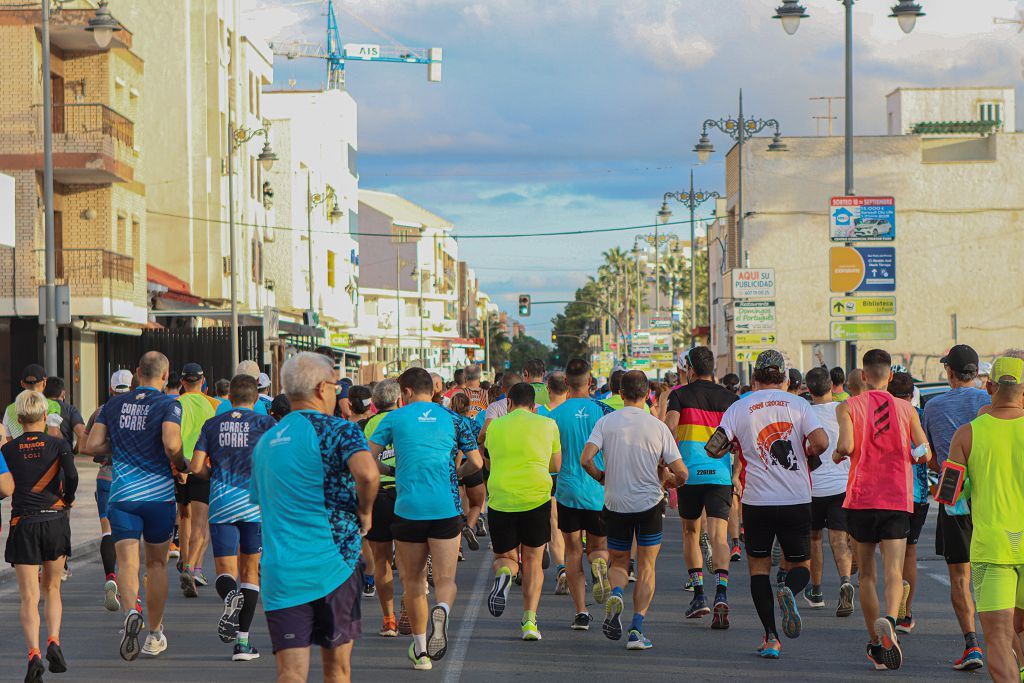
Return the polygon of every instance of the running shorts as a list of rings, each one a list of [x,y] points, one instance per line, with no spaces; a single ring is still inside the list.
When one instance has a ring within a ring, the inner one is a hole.
[[[559,531],[566,533],[572,533],[584,531],[590,536],[607,537],[607,531],[603,514],[598,510],[587,510],[566,506],[557,502],[557,523]]]
[[[914,512],[911,521],[909,534],[907,538],[908,545],[916,545],[918,542],[928,515],[929,507],[929,503],[918,503],[914,502]]]
[[[111,526],[112,536],[115,543],[122,540],[138,540],[141,536],[148,544],[160,544],[170,541],[173,534],[176,509],[173,501],[121,501],[108,503],[108,518]]]
[[[802,562],[810,559],[811,503],[774,506],[759,506],[743,504],[742,508],[745,537],[745,547],[749,557],[758,558],[770,557],[774,541],[778,538],[784,557],[791,562]]]
[[[111,480],[97,478],[96,482],[95,497],[97,505],[98,515],[100,519],[107,519],[108,515],[108,505],[110,494],[111,484]]]
[[[886,540],[906,539],[910,535],[912,514],[904,511],[869,509],[847,509],[847,521],[849,533],[854,540],[860,543],[869,543],[876,544]]]
[[[1024,565],[1002,565],[979,562],[971,562],[971,568],[973,589],[977,612],[990,612],[1015,608],[1019,610],[1024,609]]]
[[[811,530],[818,531],[826,528],[830,530],[846,532],[848,530],[846,509],[842,507],[847,493],[845,492],[829,496],[812,497],[811,506]]]
[[[391,533],[395,541],[414,543],[426,543],[428,539],[435,539],[444,540],[454,538],[460,534],[464,523],[461,515],[437,520],[411,520],[395,515],[391,524]]]
[[[392,542],[394,538],[391,528],[395,518],[394,511],[396,496],[396,491],[392,488],[379,490],[374,502],[372,514],[372,526],[365,537],[368,542]]]
[[[188,489],[188,499],[189,503],[196,502],[208,505],[210,494],[210,480],[206,478],[201,478],[194,475],[190,475],[187,480],[186,485]]]
[[[603,515],[607,532],[607,541],[609,549],[624,552],[631,552],[634,537],[638,546],[645,547],[660,545],[662,541],[663,518],[661,512],[661,503],[643,512],[620,513],[604,508]]]
[[[459,484],[467,488],[471,488],[483,485],[484,483],[484,472],[482,469],[465,477],[460,478]]]
[[[693,485],[685,485],[677,489],[678,507],[680,518],[688,520],[698,520],[705,511],[708,517],[724,520],[728,521],[732,502],[732,485],[704,484],[695,484]]]
[[[489,530],[493,552],[497,554],[507,553],[522,545],[533,548],[542,547],[550,541],[551,535],[551,505],[550,500],[531,510],[516,512],[504,512],[489,507],[488,516]]]
[[[350,642],[361,636],[361,609],[360,602],[364,579],[362,571],[357,567],[346,581],[325,596],[307,603],[277,610],[265,611],[273,652],[293,648],[305,648],[316,645],[326,649],[332,649]]]
[[[41,565],[45,562],[53,561],[71,554],[70,521],[66,513],[52,514],[46,518],[24,519],[11,526],[6,544],[5,561],[13,565]]]
[[[262,553],[262,537],[261,524],[257,522],[249,522],[237,521],[226,523],[214,523],[210,524],[211,543],[214,557],[218,558],[236,556],[240,553],[250,555]]]
[[[962,564],[970,562],[970,549],[973,526],[970,515],[948,515],[944,505],[940,505],[937,520],[935,546],[935,552],[944,558],[947,564]]]

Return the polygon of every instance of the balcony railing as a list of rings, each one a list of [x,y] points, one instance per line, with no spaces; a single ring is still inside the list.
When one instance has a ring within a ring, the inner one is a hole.
[[[134,147],[134,125],[132,121],[104,104],[92,103],[72,103],[68,104],[53,104],[52,132],[56,135],[64,135],[68,139],[95,139],[107,136],[129,147]],[[39,112],[39,130],[42,131],[42,105],[35,105]]]
[[[66,248],[56,250],[56,279],[60,284],[79,285],[92,285],[107,281],[126,284],[134,284],[134,258],[108,250],[85,248]],[[41,284],[45,279],[45,250],[36,250],[39,258],[38,278]]]

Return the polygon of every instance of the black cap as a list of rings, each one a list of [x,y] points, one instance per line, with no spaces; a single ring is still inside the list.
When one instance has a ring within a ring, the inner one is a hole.
[[[946,355],[939,360],[942,364],[949,367],[955,372],[961,373],[978,371],[980,359],[978,353],[970,346],[961,344],[953,346]]]
[[[799,387],[802,383],[803,379],[802,375],[800,371],[794,368],[790,368],[788,371],[788,375],[789,383],[791,388]]]
[[[181,374],[182,378],[188,381],[193,382],[197,381],[203,378],[204,374],[202,367],[197,363],[188,363],[184,365]]]
[[[21,376],[21,381],[28,384],[36,384],[46,380],[46,374],[44,368],[38,364],[30,364],[23,369]]]

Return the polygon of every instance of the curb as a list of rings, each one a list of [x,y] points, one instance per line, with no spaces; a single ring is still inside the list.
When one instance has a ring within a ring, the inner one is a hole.
[[[70,556],[73,561],[78,561],[92,556],[98,554],[100,545],[101,538],[96,538],[73,547]],[[0,569],[0,586],[16,580],[16,573],[12,565],[4,568]]]

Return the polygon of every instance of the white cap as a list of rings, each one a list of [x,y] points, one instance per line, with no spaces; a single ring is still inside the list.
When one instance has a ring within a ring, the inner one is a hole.
[[[110,389],[115,393],[127,393],[130,389],[133,379],[133,373],[125,368],[114,372],[110,379]]]
[[[980,375],[987,376],[991,374],[992,368],[992,363],[981,361],[979,363],[978,374]]]
[[[260,372],[257,379],[258,388],[260,389],[269,388],[271,384],[271,380],[267,374]]]

